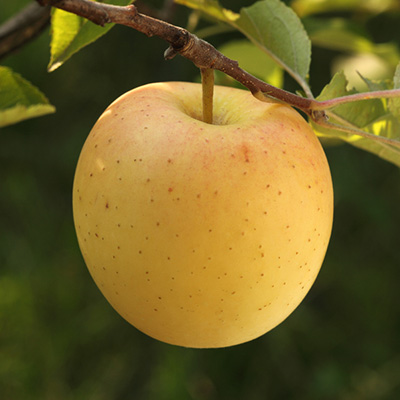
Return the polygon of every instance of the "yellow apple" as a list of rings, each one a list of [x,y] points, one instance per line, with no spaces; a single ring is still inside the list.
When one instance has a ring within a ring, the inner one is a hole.
[[[307,123],[294,109],[282,104],[261,102],[244,90],[222,87],[215,87],[214,124],[201,122],[201,84],[171,82],[146,85],[126,93],[111,104],[96,123],[86,141],[77,166],[73,191],[74,219],[80,248],[91,275],[106,298],[120,315],[141,331],[154,338],[171,344],[197,348],[211,348],[235,345],[258,337],[281,323],[298,306],[316,279],[325,255],[331,232],[333,211],[332,181],[327,161],[320,143]]]

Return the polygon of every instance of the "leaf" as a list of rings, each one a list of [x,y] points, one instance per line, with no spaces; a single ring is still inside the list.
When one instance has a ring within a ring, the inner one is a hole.
[[[235,21],[235,24],[251,41],[259,46],[269,54],[292,75],[300,77],[304,82],[307,78],[311,59],[311,43],[303,26],[300,20],[294,12],[288,7],[278,0],[266,0],[258,2],[247,8],[242,8],[239,19]]]
[[[240,31],[252,42],[271,57],[295,79],[304,89],[308,88],[306,81],[308,75],[311,57],[311,43],[303,26],[300,20],[291,8],[287,7],[284,3],[278,0],[265,0],[259,1],[248,7],[242,8],[239,15],[225,9],[215,0],[175,0],[176,2],[201,11],[223,22],[231,25]]]
[[[386,11],[393,7],[395,11],[398,6],[398,0],[384,0],[386,1],[378,0],[373,1],[359,0],[293,0],[291,5],[298,15],[302,17],[313,14],[328,13],[346,11],[367,11],[375,14]]]
[[[357,26],[353,22],[343,18],[332,18],[328,19],[316,18],[307,18],[302,21],[311,39],[312,43],[319,46],[336,50],[358,52],[369,52],[373,51],[375,46],[373,42],[367,38],[367,35]]]
[[[238,14],[234,12],[224,8],[220,5],[218,0],[175,0],[176,3],[183,5],[193,9],[202,11],[209,16],[224,22],[233,21],[239,18]]]
[[[367,78],[358,73],[360,77],[365,83],[367,86],[369,91],[375,91],[388,90],[392,89],[392,85],[390,84],[392,83],[387,80],[383,81],[374,81]]]
[[[52,13],[51,22],[50,60],[47,71],[51,72],[58,68],[74,54],[86,46],[92,43],[108,32],[115,24],[108,24],[103,27],[97,25],[86,19],[65,11],[58,9],[54,9]],[[131,0],[108,0],[103,3],[111,3],[115,5],[126,5],[132,2]]]
[[[375,136],[379,136],[396,140],[400,145],[400,122],[392,115],[388,109],[386,100],[382,99],[371,99],[343,104],[334,108],[333,111],[329,111],[330,122],[340,125],[345,126],[347,123]],[[354,134],[320,126],[312,122],[311,124],[318,135],[327,138],[341,139],[357,147],[375,154],[384,159],[400,166],[400,148],[375,140],[359,136]],[[347,90],[347,81],[343,73],[337,73],[330,82],[323,90],[316,100],[326,100],[344,96],[351,94],[356,92]]]
[[[351,102],[346,104],[340,105],[335,108],[335,114],[343,118],[347,121],[356,126],[362,128],[372,123],[381,117],[387,114],[381,99],[372,99],[374,100]],[[342,73],[337,73],[332,80],[323,90],[316,100],[326,100],[344,96],[356,93],[356,90],[347,90],[347,81],[345,75]]]
[[[253,44],[246,40],[235,40],[223,45],[219,47],[219,51],[231,59],[238,61],[240,67],[255,76],[276,87],[282,87],[283,83],[283,72],[270,57]]]
[[[341,18],[305,18],[303,22],[313,44],[314,45],[330,49],[355,53],[371,53],[385,61],[389,65],[391,69],[396,66],[400,57],[398,48],[395,43],[385,43],[377,44],[373,42],[363,28],[351,21]]]
[[[0,65],[0,127],[10,125],[21,121],[55,112],[55,107],[50,104],[45,96],[33,85],[18,74],[14,72],[9,68]]]
[[[399,119],[400,119],[400,98],[394,98],[389,100],[389,108],[393,115]],[[400,63],[399,63],[396,69],[393,81],[393,88],[396,89],[400,89]]]

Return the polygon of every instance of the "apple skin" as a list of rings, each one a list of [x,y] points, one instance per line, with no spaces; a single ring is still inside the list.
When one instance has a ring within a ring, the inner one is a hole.
[[[236,345],[256,338],[275,327],[289,316],[307,294],[318,274],[326,252],[331,232],[333,213],[333,191],[329,166],[319,141],[308,124],[294,109],[282,104],[261,102],[244,90],[215,86],[214,125],[201,122],[201,84],[171,82],[145,85],[126,93],[111,104],[97,121],[83,147],[76,170],[73,191],[74,220],[80,248],[90,273],[103,294],[120,315],[142,332],[163,342],[192,348],[212,348]]]

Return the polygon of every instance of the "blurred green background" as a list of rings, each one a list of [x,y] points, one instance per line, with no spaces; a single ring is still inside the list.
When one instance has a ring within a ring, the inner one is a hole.
[[[83,143],[96,119],[111,101],[128,90],[149,82],[168,80],[195,80],[199,72],[187,61],[178,57],[168,63],[162,59],[166,44],[157,38],[150,39],[126,27],[115,27],[109,34],[79,53],[52,74],[46,72],[49,55],[49,30],[2,62],[39,87],[57,108],[57,114],[26,121],[0,131],[0,400],[42,399],[77,400],[187,400],[335,399],[346,400],[381,399],[400,400],[400,174],[399,169],[376,157],[346,145],[326,148],[335,187],[335,219],[331,243],[321,272],[312,290],[297,310],[282,324],[262,337],[249,343],[227,349],[205,350],[184,349],[161,343],[147,337],[128,324],[112,310],[95,285],[86,269],[77,244],[72,221],[71,192],[74,170]],[[348,17],[361,19],[376,42],[396,41],[400,46],[400,12],[365,15],[349,12]],[[339,55],[337,51],[314,48],[310,82],[316,94],[330,80],[332,63]],[[30,1],[0,2],[0,23]],[[185,26],[188,11],[182,7],[177,7],[173,22]],[[221,3],[234,9],[253,3],[238,0]],[[222,35],[207,39],[215,45],[224,42],[228,36]],[[162,1],[147,1],[157,8]],[[286,87],[293,91],[292,83],[288,80]]]

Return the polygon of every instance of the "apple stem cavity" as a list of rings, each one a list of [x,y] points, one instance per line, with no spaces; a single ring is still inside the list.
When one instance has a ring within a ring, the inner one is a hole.
[[[203,118],[203,122],[210,124],[214,123],[213,122],[213,106],[214,84],[214,70],[210,68],[200,68],[201,73],[202,91],[202,96]]]

